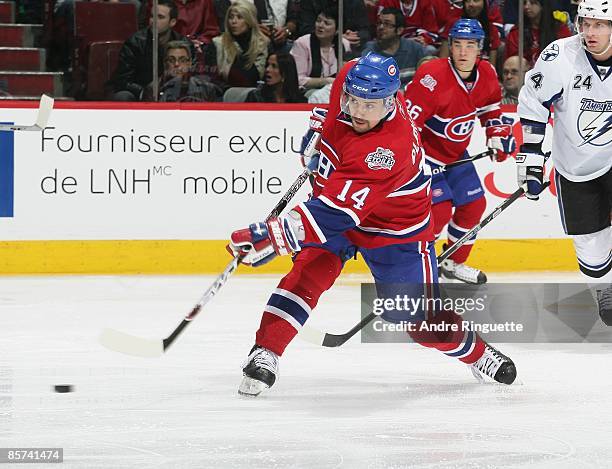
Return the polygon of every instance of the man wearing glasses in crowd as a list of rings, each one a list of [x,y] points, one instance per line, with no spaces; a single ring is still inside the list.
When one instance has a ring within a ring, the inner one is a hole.
[[[511,56],[504,63],[502,73],[502,85],[503,89],[502,94],[502,104],[509,104],[518,105],[518,94],[523,83],[525,74],[530,68],[530,66],[527,60],[523,58],[522,73],[523,77],[521,78],[519,71],[519,56]]]
[[[378,17],[376,31],[376,39],[366,43],[362,56],[366,55],[370,52],[374,52],[385,57],[393,57],[397,63],[401,71],[407,69],[415,69],[420,59],[427,55],[425,49],[420,43],[415,40],[407,39],[401,36],[404,28],[404,16],[400,10],[395,8],[384,8],[380,13]]]

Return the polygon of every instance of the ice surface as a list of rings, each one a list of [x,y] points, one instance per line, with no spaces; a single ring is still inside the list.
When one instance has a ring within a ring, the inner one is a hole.
[[[253,343],[262,308],[279,277],[234,276],[161,359],[138,359],[111,352],[101,347],[96,339],[105,326],[149,338],[163,338],[177,325],[211,282],[213,277],[4,277],[0,284],[0,447],[64,447],[64,467],[77,468],[260,468],[475,468],[490,467],[595,468],[612,467],[612,408],[610,344],[511,344],[501,349],[515,360],[523,386],[478,385],[465,365],[414,344],[361,344],[357,337],[338,349],[323,349],[295,339],[281,360],[281,376],[273,388],[255,400],[237,396],[241,364]],[[321,301],[310,325],[332,332],[345,332],[359,316],[359,277],[344,277]],[[491,276],[490,281],[580,281],[578,274]],[[54,384],[74,384],[75,392],[61,395],[51,391]]]

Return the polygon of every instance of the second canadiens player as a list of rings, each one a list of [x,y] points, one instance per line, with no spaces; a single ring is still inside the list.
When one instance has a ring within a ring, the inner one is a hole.
[[[401,94],[398,68],[394,59],[371,54],[346,64],[333,84],[328,115],[324,123],[320,146],[321,154],[311,199],[295,207],[284,217],[270,219],[233,232],[229,246],[235,255],[245,255],[243,262],[257,267],[278,255],[294,254],[292,270],[280,282],[265,307],[254,345],[243,368],[243,379],[239,389],[240,394],[255,396],[274,384],[277,378],[279,358],[307,320],[322,294],[332,286],[347,260],[358,251],[364,258],[375,280],[379,296],[395,295],[397,288],[417,288],[410,293],[427,298],[435,297],[437,288],[437,266],[433,243],[434,236],[431,215],[430,171],[424,160],[418,132],[409,117]],[[517,375],[514,363],[470,330],[448,331],[443,333],[409,332],[414,340],[469,365],[477,377],[487,376],[501,383],[511,384]],[[459,323],[461,318],[452,311],[437,312],[421,310],[408,320],[432,323]],[[397,322],[391,313],[382,318]]]
[[[480,59],[485,34],[479,22],[474,19],[460,19],[449,30],[450,57],[433,60],[420,67],[405,91],[406,104],[416,125],[420,128],[427,162],[435,169],[466,157],[466,153],[477,117],[485,128],[488,148],[496,150],[494,160],[503,162],[516,148],[511,126],[503,123],[500,107],[501,99],[501,90],[495,70],[489,62]],[[485,194],[473,163],[466,163],[435,175],[432,182],[434,230],[437,238],[448,224],[448,244],[451,245],[478,224],[486,208]],[[474,284],[486,283],[486,273],[465,264],[476,239],[472,238],[439,266],[443,277]]]

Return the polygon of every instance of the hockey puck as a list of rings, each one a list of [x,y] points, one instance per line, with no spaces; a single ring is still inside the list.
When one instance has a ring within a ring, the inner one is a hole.
[[[73,386],[71,385],[55,385],[54,387],[54,391],[58,393],[66,393],[73,392]]]

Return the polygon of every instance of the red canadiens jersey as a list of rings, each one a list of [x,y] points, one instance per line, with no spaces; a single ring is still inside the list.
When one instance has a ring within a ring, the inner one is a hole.
[[[501,90],[495,70],[488,61],[478,60],[475,81],[467,86],[451,65],[450,59],[440,58],[423,64],[417,71],[413,79],[406,87],[405,98],[410,115],[421,132],[421,136],[427,159],[439,164],[447,164],[459,160],[468,147],[477,118],[479,118],[483,126],[491,119],[499,119],[501,115],[500,105],[501,99]]]
[[[496,17],[491,15],[496,13],[499,14],[499,10],[489,11],[489,26],[488,30],[489,34],[488,48],[486,43],[484,48],[489,52],[492,50],[496,50],[500,47],[501,43],[500,28],[500,24],[495,22]],[[459,16],[448,21],[446,26],[443,31],[440,35],[442,39],[448,40],[448,35],[452,27],[455,23],[462,16]],[[503,29],[503,22],[501,26]]]
[[[431,170],[424,162],[418,131],[407,114],[405,105],[400,92],[396,103],[396,109],[385,122],[365,133],[359,134],[353,130],[350,119],[340,112],[339,105],[341,90],[347,71],[354,65],[354,61],[348,63],[341,71],[332,88],[330,107],[325,123],[320,146],[320,161],[314,184],[313,198],[295,208],[302,216],[306,234],[305,243],[323,243],[333,237],[344,233],[351,242],[358,246],[368,248],[419,241],[432,241],[434,237],[431,215]]]
[[[379,14],[385,8],[394,8],[402,10],[405,20],[402,36],[407,38],[421,36],[429,44],[433,43],[437,40],[438,34],[438,27],[434,11],[431,0],[414,0],[410,6],[406,6],[401,0],[380,0],[378,4],[378,10]]]
[[[487,19],[488,17],[489,25],[490,39],[492,43],[496,41],[499,43],[504,26],[504,21],[500,10],[497,5],[489,5]],[[454,23],[461,18],[464,13],[462,8],[452,7],[454,8],[449,9],[446,19],[446,24],[441,35],[443,39],[448,39],[448,32]],[[497,32],[493,32],[493,28],[495,28]],[[491,47],[492,49],[496,49],[498,47]]]

